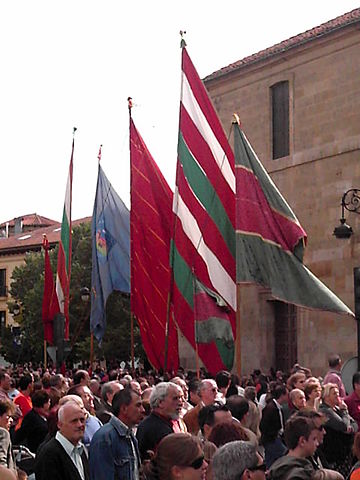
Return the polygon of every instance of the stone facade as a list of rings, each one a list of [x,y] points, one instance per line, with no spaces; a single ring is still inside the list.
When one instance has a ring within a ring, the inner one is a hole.
[[[358,19],[349,23],[339,21],[322,35],[302,36],[288,48],[286,44],[275,52],[260,52],[255,60],[251,57],[211,75],[204,80],[226,132],[230,131],[233,112],[238,113],[245,133],[271,177],[291,206],[308,235],[308,244],[303,262],[352,309],[354,308],[353,267],[360,266],[360,216],[346,211],[347,221],[355,232],[349,240],[336,239],[332,234],[341,217],[341,197],[346,190],[360,187],[360,12],[359,8]],[[316,374],[325,374],[329,352],[338,352],[345,360],[357,354],[356,324],[354,318],[321,312],[314,312],[297,308],[297,359],[299,363],[311,367]],[[255,287],[241,287],[247,291],[241,296],[241,372],[248,372],[255,368],[275,366],[274,310],[268,297]],[[290,125],[290,156],[272,160],[271,86],[283,80],[289,81]]]

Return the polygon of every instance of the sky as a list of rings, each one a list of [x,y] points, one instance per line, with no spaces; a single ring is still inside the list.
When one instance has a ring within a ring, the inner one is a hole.
[[[174,189],[180,93],[180,30],[185,30],[188,52],[201,78],[227,65],[359,7],[360,0],[305,0],[298,2],[279,0],[254,0],[247,2],[240,0],[172,0],[0,0],[0,163],[0,182],[2,194],[0,205],[0,223],[23,215],[35,213],[61,222],[73,135],[73,126],[77,128],[75,138],[72,219],[92,215],[97,179],[99,145],[103,144],[101,165],[111,183],[126,205],[130,207],[129,128],[127,97],[132,96],[134,105],[132,115],[137,128],[172,189]]]

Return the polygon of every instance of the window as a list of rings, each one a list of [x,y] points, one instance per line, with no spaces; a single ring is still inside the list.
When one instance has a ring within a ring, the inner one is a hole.
[[[5,328],[6,326],[6,312],[4,311],[0,311],[0,336],[3,337]]]
[[[289,81],[283,81],[273,85],[271,88],[272,114],[272,139],[273,159],[281,158],[289,155]]]
[[[0,269],[0,297],[2,297],[6,296],[7,292],[6,285],[6,269]]]
[[[278,301],[274,301],[275,313],[275,346],[276,368],[285,371],[289,371],[297,361],[297,327],[296,306]]]

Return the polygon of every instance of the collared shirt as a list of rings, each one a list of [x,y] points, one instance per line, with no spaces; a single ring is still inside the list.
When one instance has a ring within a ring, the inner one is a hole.
[[[133,475],[134,480],[139,480],[139,472],[138,457],[136,451],[134,440],[134,435],[132,429],[129,427],[117,417],[116,416],[117,419],[120,423],[123,428],[127,430],[127,436],[130,438],[131,444],[134,460],[134,477]]]
[[[61,444],[65,451],[67,453],[77,469],[82,479],[85,480],[84,468],[82,462],[81,455],[84,450],[84,445],[80,442],[75,446],[64,436],[58,431],[55,437],[57,441]]]
[[[283,412],[280,403],[275,399],[273,399],[273,400],[279,411],[280,420],[281,426],[281,430],[279,431],[279,435],[282,435],[284,432],[284,423]]]

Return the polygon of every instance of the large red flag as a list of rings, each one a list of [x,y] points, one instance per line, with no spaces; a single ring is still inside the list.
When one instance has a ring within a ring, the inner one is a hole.
[[[138,321],[143,344],[150,363],[157,369],[164,367],[165,332],[170,275],[169,256],[172,220],[172,192],[138,132],[131,118],[130,121],[131,188],[131,308]],[[167,370],[178,370],[178,352],[177,333],[174,323],[170,317],[169,332]]]
[[[57,298],[55,294],[55,287],[52,269],[49,256],[49,243],[46,235],[44,235],[43,242],[43,246],[45,254],[44,283],[44,289],[42,307],[42,316],[44,332],[44,339],[49,343],[53,344],[53,319],[55,314],[59,312],[59,308]]]

